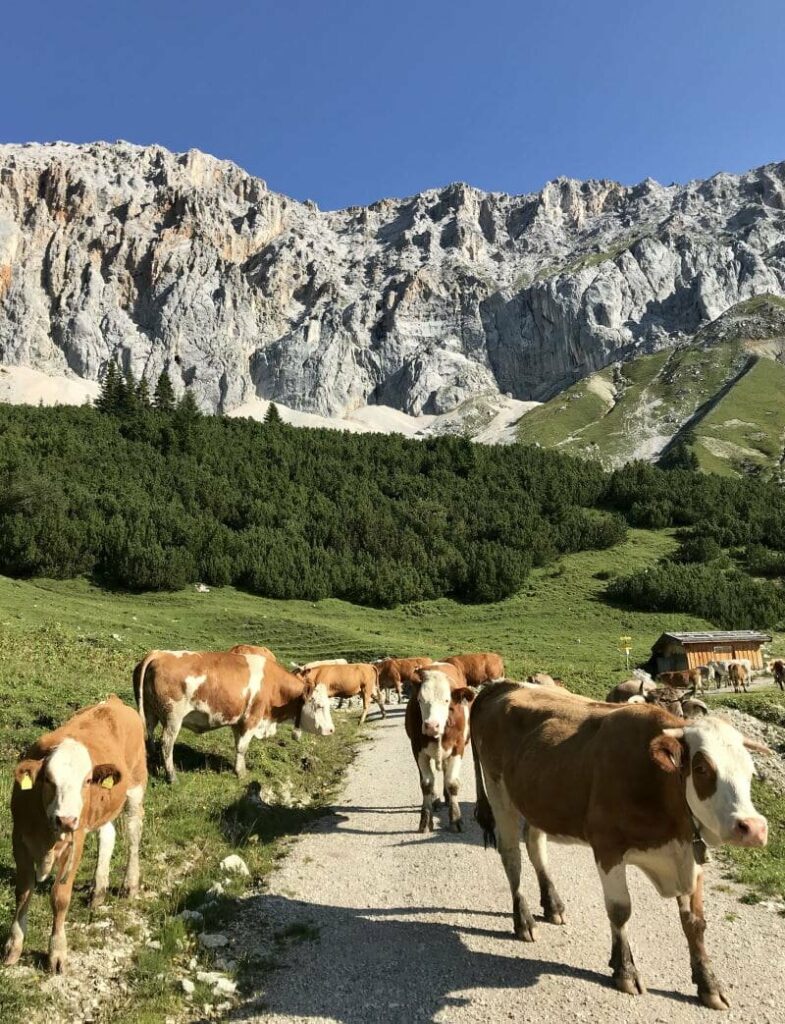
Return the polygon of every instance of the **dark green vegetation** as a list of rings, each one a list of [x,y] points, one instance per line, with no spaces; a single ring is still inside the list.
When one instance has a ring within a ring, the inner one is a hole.
[[[597,371],[524,416],[519,423],[518,436],[523,443],[538,443],[571,454],[594,459],[609,468],[636,458],[652,458],[662,454],[663,464],[671,464],[672,446],[680,449],[681,465],[725,475],[750,474],[781,479],[785,442],[785,301],[779,296],[763,295],[737,304],[697,333],[686,345],[643,356]]]
[[[127,386],[122,394],[133,394],[114,414],[87,408],[0,407],[0,533],[0,570],[8,575],[68,578],[85,574],[112,586],[136,590],[175,589],[197,579],[213,585],[233,584],[263,595],[284,599],[337,597],[376,607],[443,596],[474,602],[504,598],[519,590],[532,566],[547,564],[563,552],[612,546],[626,535],[621,518],[595,510],[606,482],[600,467],[531,449],[482,447],[454,437],[421,442],[380,435],[361,436],[290,428],[272,418],[266,423],[201,416],[185,401],[170,413],[146,407]]]

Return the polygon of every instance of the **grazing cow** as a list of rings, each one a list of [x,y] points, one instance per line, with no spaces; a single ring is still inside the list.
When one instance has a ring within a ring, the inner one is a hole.
[[[11,802],[13,825],[12,845],[16,866],[16,911],[5,950],[5,964],[14,965],[21,955],[27,927],[28,908],[36,880],[43,881],[54,871],[51,901],[53,916],[48,965],[52,973],[62,973],[68,955],[65,922],[87,832],[98,831],[99,849],[91,904],[98,907],[105,896],[116,832],[113,823],[125,808],[128,823],[129,853],[123,889],[130,895],[136,895],[139,885],[139,850],[147,776],[144,731],[136,713],[113,694],[107,700],[79,712],[56,731],[40,736],[16,766]]]
[[[364,724],[369,710],[371,699],[375,700],[379,707],[383,718],[386,713],[379,689],[378,679],[379,674],[377,665],[363,663],[335,664],[318,666],[301,671],[301,679],[312,685],[324,685],[329,696],[343,699],[360,695],[363,703],[363,710],[358,724]]]
[[[748,687],[749,673],[747,667],[740,661],[729,662],[728,671],[729,678],[735,692],[743,691],[748,693]]]
[[[477,787],[476,817],[488,841],[497,844],[512,892],[515,937],[531,942],[535,937],[535,923],[520,888],[521,863],[520,842],[521,816],[526,821],[526,847],[537,875],[545,918],[551,923],[563,924],[564,906],[551,880],[547,857],[547,838],[591,846],[603,888],[612,934],[611,964],[616,988],[632,995],[643,991],[625,931],[631,910],[625,866],[636,865],[648,876],[661,896],[676,898],[700,1000],[709,1008],[724,1009],[728,1004],[724,987],[712,972],[703,942],[703,856],[706,845],[765,846],[768,822],[754,809],[749,792],[753,766],[748,750],[768,749],[742,736],[726,721],[711,716],[687,723],[656,707],[578,702],[556,690],[499,685],[482,691],[472,705],[471,728]]]
[[[645,698],[646,694],[651,691],[656,689],[656,684],[652,681],[648,682],[642,679],[635,678],[631,678],[620,683],[613,687],[606,697],[606,703],[627,703],[632,696],[640,696]]]
[[[474,687],[478,687],[490,682],[503,680],[505,676],[504,662],[500,655],[492,652],[451,656],[443,659],[443,662],[457,666],[464,674],[466,685]]]
[[[462,759],[469,737],[469,719],[468,706],[474,698],[474,691],[465,686],[462,673],[451,664],[437,662],[421,669],[412,685],[414,691],[406,707],[405,727],[419,771],[423,798],[419,828],[420,832],[432,831],[435,796],[435,771],[443,771],[445,801],[448,805],[450,827],[456,831],[462,831],[461,812],[458,797]]]
[[[403,684],[412,685],[416,680],[416,673],[419,668],[431,665],[434,661],[429,657],[425,656],[417,658],[385,658],[376,663],[379,671],[379,688],[385,692],[385,701],[389,700],[389,691],[394,688],[398,696],[398,701],[401,702],[403,694]]]
[[[300,665],[296,663],[292,662],[293,671],[298,675],[308,669],[331,665],[344,665],[348,664],[348,660],[344,658],[338,658],[334,659],[326,659],[313,661]]]
[[[564,688],[564,681],[560,678],[553,678],[550,674],[542,672],[537,672],[527,677],[527,682],[534,685],[556,687],[560,687]]]
[[[773,661],[771,669],[775,682],[781,690],[785,690],[785,661],[778,659]]]
[[[174,783],[176,776],[173,759],[174,744],[182,727],[200,733],[228,726],[233,730],[236,748],[235,771],[240,778],[245,774],[247,749],[253,737],[265,738],[275,734],[278,722],[293,719],[297,729],[326,736],[334,732],[326,689],[305,682],[265,656],[253,653],[152,651],[134,669],[133,686],[139,713],[146,725],[150,751],[155,728],[159,723],[163,726],[162,753],[167,779]]]

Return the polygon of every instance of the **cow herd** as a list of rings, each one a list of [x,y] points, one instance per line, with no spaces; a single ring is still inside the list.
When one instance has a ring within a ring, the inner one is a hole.
[[[767,752],[765,747],[743,736],[695,695],[718,675],[666,673],[655,682],[643,672],[614,687],[603,702],[572,693],[561,680],[540,672],[523,682],[507,681],[502,657],[490,652],[444,658],[386,658],[373,663],[348,664],[341,658],[284,668],[268,648],[241,644],[224,652],[150,651],[132,672],[137,713],[115,696],[77,713],[60,728],[37,739],[16,766],[11,801],[16,882],[16,911],[5,950],[6,965],[20,960],[27,924],[27,910],[35,883],[53,876],[49,970],[63,971],[67,953],[65,920],[87,832],[98,831],[99,848],[92,903],[99,904],[106,892],[117,817],[126,812],[130,849],[123,888],[132,896],[139,887],[139,850],[148,766],[157,758],[153,735],[161,727],[160,755],[167,779],[175,782],[174,745],[182,727],[199,733],[228,726],[235,737],[235,772],[243,777],[250,740],[273,736],[280,722],[291,721],[295,730],[327,737],[334,731],[330,699],[361,698],[363,723],[374,700],[382,713],[393,689],[406,703],[404,722],[421,785],[420,833],[433,830],[439,780],[452,830],[463,830],[459,790],[463,756],[471,743],[477,787],[475,816],[488,843],[497,847],[511,890],[514,935],[525,942],[535,939],[536,924],[521,886],[521,833],[536,875],[545,922],[562,925],[566,914],[548,865],[548,841],[590,846],[599,874],[612,935],[610,964],[616,988],[632,994],[645,991],[631,952],[626,927],[631,911],[625,868],[633,864],[645,873],[662,896],[676,899],[700,1001],[717,1010],[728,1006],[726,990],[713,972],[704,946],[703,867],[707,845],[763,846],[767,840],[767,821],[753,807],[749,789],[753,766],[749,751]],[[722,666],[731,681],[750,678],[748,665]],[[769,665],[778,685],[785,689],[785,662]]]

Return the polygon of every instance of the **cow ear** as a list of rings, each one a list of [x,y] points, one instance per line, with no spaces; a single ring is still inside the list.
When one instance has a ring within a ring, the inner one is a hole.
[[[102,764],[95,767],[92,774],[91,781],[95,784],[99,785],[103,788],[110,789],[120,782],[122,775],[118,768],[112,764]]]
[[[681,769],[683,758],[683,746],[681,741],[674,736],[664,733],[655,737],[650,744],[650,754],[656,766],[668,773],[672,773]]]
[[[761,754],[770,755],[774,752],[765,744],[743,735],[743,744],[746,749]]]
[[[452,691],[451,696],[453,701],[469,704],[475,699],[476,695],[475,691],[468,687],[462,687]]]
[[[28,790],[32,789],[39,772],[43,765],[43,759],[39,760],[27,759],[18,763],[15,769],[14,777],[16,782],[22,790]]]

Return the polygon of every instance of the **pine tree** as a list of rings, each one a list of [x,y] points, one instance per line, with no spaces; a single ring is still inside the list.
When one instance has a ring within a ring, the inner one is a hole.
[[[125,415],[130,416],[135,414],[138,410],[139,405],[137,395],[137,383],[132,369],[130,365],[125,374],[122,388],[119,392],[119,401],[120,411]]]
[[[178,419],[182,421],[189,421],[200,417],[201,413],[192,391],[186,389],[177,406]]]
[[[121,377],[118,366],[114,359],[110,359],[107,365],[100,391],[95,403],[96,408],[101,412],[112,415],[118,412],[118,387]]]
[[[159,376],[155,388],[153,402],[154,406],[158,411],[166,413],[172,412],[175,407],[175,397],[173,387],[168,373],[165,368]]]
[[[283,422],[276,404],[272,402],[269,405],[264,417],[264,424],[279,424]]]
[[[151,408],[151,399],[149,385],[145,377],[143,375],[138,384],[136,391],[136,395],[138,404],[143,410],[147,410]]]

